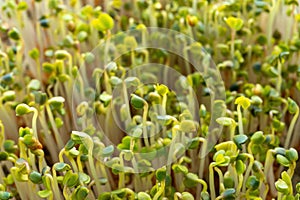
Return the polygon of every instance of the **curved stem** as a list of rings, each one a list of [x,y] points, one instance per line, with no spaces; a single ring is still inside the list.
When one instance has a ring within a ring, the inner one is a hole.
[[[54,162],[58,161],[57,160],[57,154],[58,150],[56,146],[56,144],[52,136],[51,135],[50,131],[48,129],[47,123],[45,119],[45,112],[41,112],[40,115],[39,120],[41,125],[43,129],[44,135],[48,145],[48,146],[52,148],[49,148],[49,150],[50,154],[53,161]]]
[[[229,165],[228,169],[229,167],[229,171],[232,176],[234,180],[235,188],[236,188],[238,183],[238,179],[237,175],[236,170],[232,165]]]
[[[9,60],[7,54],[1,51],[0,50],[0,54],[3,58],[6,71],[6,73],[9,73],[10,69],[9,71]]]
[[[216,199],[215,187],[214,182],[214,172],[213,167],[214,169],[215,162],[214,162],[210,164],[209,167],[209,182],[211,197],[211,199]]]
[[[5,132],[4,126],[1,120],[0,121],[0,150],[3,151],[4,147],[3,146],[5,139],[5,134],[4,130]]]
[[[127,89],[126,84],[123,80],[122,84],[123,90],[123,97],[125,102],[126,108],[127,118],[124,123],[125,123],[125,129],[126,131],[128,127],[126,126],[130,123],[131,119],[130,106],[128,99],[129,99]]]
[[[234,122],[235,124],[230,126],[230,140],[233,140],[233,138],[235,134],[236,126],[236,122]]]
[[[61,137],[56,125],[52,112],[49,105],[47,103],[46,105],[46,110],[51,124],[54,134],[59,149],[63,148],[64,145]]]
[[[109,178],[106,171],[105,166],[102,162],[96,162],[96,165],[99,164],[100,170],[100,171],[103,177],[104,176],[108,181],[109,179]],[[110,184],[106,184],[107,190],[107,191],[111,191],[111,185]]]
[[[206,192],[208,188],[207,183],[202,179],[197,179],[197,182],[201,184],[202,184],[203,187],[202,192]]]
[[[39,166],[39,171],[42,172],[43,167],[46,166],[46,162],[44,158],[44,151],[40,149],[36,150],[36,152],[39,158],[38,164]]]
[[[74,170],[74,171],[78,171],[78,168],[76,163],[73,157],[69,155],[68,156],[68,152],[66,155],[72,166]]]
[[[125,175],[124,171],[121,171],[119,174],[119,179],[118,188],[120,189],[125,187]],[[120,165],[123,166],[124,166],[124,162],[123,158],[124,152],[121,152],[120,155]]]
[[[287,172],[291,178],[292,176],[293,178],[294,171],[296,167],[296,162],[292,162],[292,163],[289,168]]]
[[[61,195],[59,194],[61,194],[58,186],[57,177],[56,171],[53,166],[52,170],[53,178],[53,187],[54,195],[57,200],[61,200]]]
[[[219,176],[219,181],[220,189],[220,193],[222,193],[225,189],[224,184],[224,180],[222,172],[218,167],[214,167],[214,168],[218,174]]]
[[[199,178],[203,179],[201,178],[203,178],[203,174],[205,162],[205,154],[207,146],[207,140],[203,138],[199,138],[199,141],[203,142],[202,143],[202,148],[200,153],[199,154],[200,161],[199,174]]]
[[[249,154],[253,155],[252,148],[251,150],[253,143],[251,140],[248,145],[247,150]]]
[[[269,191],[269,186],[266,182],[265,186],[266,184],[266,188],[263,194],[263,199],[266,199],[267,196]]]
[[[200,141],[202,142],[202,147],[199,153],[199,157],[200,161],[198,173],[199,178],[202,179],[203,177],[203,175],[205,167],[205,159],[206,159],[205,155],[207,147],[207,140],[204,138],[200,137],[199,140]],[[200,194],[201,186],[198,186],[197,191],[197,196],[201,195]]]
[[[73,63],[71,54],[66,55],[68,56],[68,65],[69,75],[71,75],[72,71]]]
[[[54,181],[51,175],[50,174],[46,174],[44,175],[45,177],[46,182],[48,178],[49,182],[50,181],[51,185],[50,184],[44,184],[47,190],[48,190],[52,191],[50,195],[48,198],[48,200],[53,200],[53,192],[56,193],[55,189],[54,188],[54,184],[53,186],[54,182]],[[52,184],[53,190],[51,189],[51,186]]]
[[[100,182],[98,181],[98,177],[95,167],[93,160],[93,156],[92,158],[93,153],[93,149],[94,145],[93,140],[92,142],[90,137],[89,139],[91,141],[87,142],[91,145],[89,145],[88,154],[88,163],[90,167],[91,173],[95,181],[97,192],[99,193],[98,195],[100,194],[101,188]]]
[[[290,124],[286,138],[284,146],[284,148],[287,148],[289,146],[292,135],[294,128],[299,116],[299,108],[297,108],[296,112]]]
[[[23,159],[28,160],[27,154],[26,151],[26,147],[23,141],[25,139],[21,137],[20,136],[18,144],[20,151],[20,158],[25,158]]]
[[[36,108],[32,107],[31,106],[31,110],[32,110],[34,114],[33,115],[32,122],[32,126],[34,137],[36,137],[38,139],[37,124],[38,112]]]
[[[277,200],[282,200],[283,198],[283,196],[281,192],[278,192],[278,196]]]
[[[71,199],[69,197],[69,195],[67,191],[67,186],[64,186],[63,191],[63,195],[66,200],[67,200]]]
[[[146,147],[149,147],[150,145],[148,140],[147,129],[147,124],[146,126],[148,111],[148,103],[146,102],[144,103],[143,118],[143,134],[144,140]]]
[[[282,72],[282,64],[278,58],[278,66],[277,64],[278,75],[276,89],[277,90],[280,95],[281,93],[282,78],[281,74]]]
[[[58,158],[59,162],[63,163],[64,161],[64,160],[63,156],[65,152],[65,148],[64,148],[61,150],[60,151],[58,155]]]
[[[35,157],[33,153],[31,153],[31,152],[27,147],[26,151],[27,149],[28,157],[28,162],[31,166],[33,170],[37,171],[36,162]]]
[[[243,135],[244,134],[243,125],[242,116],[241,105],[239,105],[237,106],[238,120],[238,124],[239,134]]]
[[[25,187],[23,186],[25,185],[20,184],[19,180],[18,182],[16,177],[15,175],[17,172],[17,167],[12,167],[10,170],[11,174],[15,184],[15,186],[18,192],[21,199],[26,199],[28,198],[27,194],[26,190],[27,191]]]
[[[252,167],[254,163],[254,157],[250,154],[245,154],[247,153],[243,154],[246,155],[249,159],[249,164],[244,177],[243,186],[242,192],[245,192],[246,190],[246,182],[249,176],[252,169]]]
[[[224,197],[221,195],[219,196],[214,200],[220,200]]]
[[[165,181],[164,179],[161,183],[161,185],[159,189],[153,198],[153,200],[158,200],[160,196],[164,193],[165,187]]]
[[[273,167],[274,158],[273,157],[273,153],[275,153],[273,149],[269,149],[267,152],[264,168],[264,175],[266,178],[266,183],[268,184],[269,181],[267,180],[274,180],[274,175],[272,172],[270,175],[270,169],[273,169],[272,167]],[[271,184],[270,186],[271,192],[273,192],[274,188],[273,189]]]
[[[173,125],[172,132],[172,140],[170,145],[169,154],[168,152],[167,166],[168,164],[167,169],[167,174],[169,174],[170,176],[171,172],[171,165],[173,157],[174,149],[174,147],[177,135],[177,131],[179,131],[179,125],[175,125],[174,127]]]
[[[243,174],[239,174],[241,175],[238,175],[238,186],[236,190],[236,196],[239,197],[240,192],[243,186],[243,181],[244,183],[243,178]]]
[[[53,95],[51,91],[52,87],[53,89],[53,85],[51,84],[47,87],[46,91],[47,89],[47,93],[49,96],[50,99],[51,97],[52,99]]]
[[[80,159],[80,158],[82,154],[81,152],[77,157],[76,160],[78,166],[78,170],[79,172],[83,172],[83,168],[82,163]]]

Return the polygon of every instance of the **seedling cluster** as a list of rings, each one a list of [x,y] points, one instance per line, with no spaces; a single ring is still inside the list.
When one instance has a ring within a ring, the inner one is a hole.
[[[300,101],[300,18],[298,0],[209,0],[169,1],[147,0],[124,1],[118,0],[107,1],[87,0],[34,0],[30,1],[2,0],[0,6],[0,200],[15,199],[69,199],[130,200],[261,199],[295,200],[300,199],[300,180],[298,158],[300,139],[299,105]],[[166,31],[148,31],[147,27],[157,27],[178,32],[178,37],[170,38]],[[180,56],[163,48],[151,48],[146,44],[163,45],[180,50]],[[217,87],[210,87],[218,78],[224,81]],[[201,72],[191,64],[204,65]],[[212,89],[223,88],[217,93]],[[212,64],[217,70],[213,71]]]

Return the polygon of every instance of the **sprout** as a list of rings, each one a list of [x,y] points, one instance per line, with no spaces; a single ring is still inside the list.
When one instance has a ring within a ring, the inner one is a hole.
[[[135,38],[136,37],[131,36],[127,36],[124,40],[125,47],[127,47],[127,49],[132,51],[132,55],[134,55],[133,49],[134,51],[138,46],[137,42]],[[133,65],[135,61],[133,58],[132,61],[131,59],[132,65]]]
[[[237,146],[238,147],[241,149],[241,145],[246,143],[246,142],[248,139],[249,138],[245,135],[237,135],[233,137],[233,140]]]
[[[182,199],[185,200],[194,200],[194,198],[192,194],[188,192],[183,192],[182,195]]]
[[[52,98],[48,100],[48,104],[54,108],[55,109],[59,109],[63,107],[63,102],[64,104],[65,100],[63,97],[59,96],[57,97],[52,97]]]
[[[21,39],[21,36],[19,35],[21,35],[18,29],[14,27],[8,32],[9,37],[12,39],[17,41]]]
[[[122,83],[122,80],[119,78],[115,76],[111,76],[113,77],[110,77],[110,83],[114,86],[116,86]]]
[[[279,154],[277,154],[276,157],[276,161],[282,165],[286,167],[288,167],[290,164],[290,162],[286,157]]]
[[[17,6],[17,10],[19,10],[23,11],[28,9],[28,6],[26,2],[19,2]]]
[[[45,189],[47,190],[44,190],[38,191],[38,195],[42,198],[50,198],[53,194],[51,190]]]
[[[16,112],[17,116],[19,116],[27,114],[31,112],[32,112],[32,108],[30,107],[26,104],[22,104],[24,103],[20,104],[16,107]]]
[[[40,55],[39,50],[36,48],[32,49],[29,53],[29,56],[33,59],[35,60],[39,59]]]
[[[278,180],[275,184],[277,190],[282,193],[287,194],[289,192],[289,188],[287,184],[282,180],[280,180],[282,179]]]
[[[93,63],[93,62],[95,59],[95,55],[93,53],[89,52],[88,52],[84,54],[83,53],[84,60],[88,63]]]
[[[110,145],[106,147],[102,150],[102,153],[103,157],[108,157],[112,155],[114,151],[114,146],[112,145]]]
[[[146,103],[145,104],[145,100],[140,97],[136,95],[132,94],[131,103],[134,107],[134,108],[138,109],[142,109]]]
[[[139,192],[137,196],[138,200],[151,200],[151,199],[150,195],[144,192]]]
[[[290,148],[290,149],[286,151],[286,157],[290,160],[288,161],[295,162],[298,160],[298,153],[294,148]]]
[[[80,200],[82,199],[86,199],[86,197],[87,197],[89,193],[89,189],[87,187],[83,186],[78,186],[74,192],[72,196],[72,199]]]
[[[40,172],[33,171],[29,174],[29,178],[31,182],[32,181],[34,184],[38,184],[42,183],[42,174],[38,173]]]
[[[293,193],[293,188],[291,178],[288,174],[288,173],[284,171],[284,172],[281,173],[281,175],[282,179],[279,179],[279,180],[275,182],[275,186],[278,192],[279,192],[285,195],[289,195]],[[279,199],[280,197],[282,195],[279,195]]]
[[[246,187],[250,189],[251,190],[256,190],[259,186],[259,181],[255,176],[251,176],[247,179],[246,183]]]
[[[180,130],[187,133],[191,132],[195,132],[197,129],[195,124],[194,121],[190,120],[184,120],[180,122]]]
[[[188,172],[188,168],[186,166],[178,164],[173,164],[172,168],[175,173],[180,173],[187,174]]]
[[[150,145],[149,142],[147,138],[147,126],[146,126],[148,111],[148,105],[147,101],[146,101],[142,98],[134,94],[131,94],[131,99],[130,101],[134,108],[139,109],[145,108],[143,110],[143,133],[144,141],[147,147],[151,146]]]
[[[207,190],[207,185],[205,181],[201,179],[199,179],[197,175],[193,173],[187,173],[186,176],[186,178],[192,181],[199,183],[203,185],[203,188],[202,192],[206,192]]]
[[[296,122],[299,116],[299,107],[295,101],[290,98],[288,98],[288,109],[291,114],[294,114],[294,116],[290,124],[287,134],[285,142],[284,147],[287,148],[290,142],[294,128]]]
[[[64,185],[71,188],[71,187],[75,187],[78,183],[79,179],[79,177],[77,173],[73,173],[70,171],[68,171],[65,175],[63,181],[63,185]]]
[[[4,191],[0,191],[0,199],[3,200],[7,200],[12,198],[13,197],[11,193],[9,192]]]
[[[237,104],[238,120],[239,134],[244,134],[243,126],[243,122],[242,117],[241,107],[243,107],[244,110],[248,109],[251,104],[250,98],[249,100],[247,97],[241,96],[239,97],[235,100],[235,104]]]
[[[156,172],[156,178],[160,183],[161,181],[161,185],[159,189],[155,195],[154,195],[153,199],[156,200],[162,195],[165,189],[166,182],[167,178],[166,167],[165,167],[158,169]]]
[[[225,117],[221,117],[215,120],[220,124],[224,126],[231,126],[236,124],[236,122],[231,118]]]
[[[136,77],[128,77],[123,81],[126,83],[127,87],[132,86],[133,87],[137,87],[138,86],[140,82],[138,78]]]
[[[234,137],[236,127],[237,123],[231,118],[225,117],[221,117],[216,119],[217,123],[218,123],[224,126],[229,126],[230,128],[230,139],[233,139]]]
[[[161,168],[157,170],[156,173],[156,178],[159,182],[163,182],[161,181],[165,180],[166,176],[166,168]]]
[[[16,95],[15,91],[9,90],[10,91],[5,91],[3,94],[2,100],[5,101],[14,101],[16,97]]]
[[[229,18],[225,18],[225,21],[228,26],[233,30],[235,31],[239,31],[242,28],[243,24],[243,20],[239,18],[233,17],[227,17]]]
[[[27,84],[28,89],[33,90],[39,90],[41,86],[41,84],[39,80],[33,79],[33,81],[32,79],[28,85]]]
[[[186,18],[187,21],[190,26],[193,27],[198,23],[198,20],[196,16],[192,16],[188,15]]]
[[[114,24],[114,22],[112,18],[106,13],[101,13],[98,17],[98,18],[93,20],[92,23],[93,26],[100,31],[107,31],[113,28]]]
[[[45,28],[49,28],[50,27],[49,20],[46,16],[42,16],[39,20],[39,22],[41,26],[41,27]]]
[[[248,109],[248,108],[251,104],[250,98],[249,100],[247,97],[241,96],[239,97],[235,100],[235,104],[239,104],[238,105],[243,107],[243,109]]]
[[[80,1],[49,0],[41,4],[42,0],[24,1],[5,0],[1,2],[0,21],[1,42],[0,61],[1,70],[0,85],[0,119],[0,183],[0,199],[100,199],[175,200],[212,199],[300,199],[300,183],[293,185],[294,174],[299,156],[297,151],[299,107],[298,102],[300,68],[297,64],[300,45],[298,30],[300,15],[296,13],[298,4],[296,0],[253,1],[253,5],[248,1],[191,1],[187,4],[182,1],[165,2],[140,0],[129,2],[119,0],[109,1],[102,6],[81,5]],[[151,66],[145,70],[135,67],[152,62],[179,71],[178,75]],[[285,20],[285,30],[278,29],[274,24],[277,15]],[[208,96],[216,98],[222,109],[211,107]],[[111,109],[115,109],[120,121],[114,126]],[[259,28],[266,12],[269,16],[264,29]],[[149,28],[147,26],[167,28],[179,31],[172,36],[172,31]],[[216,134],[221,126],[226,126],[229,134]],[[184,33],[197,38],[197,42],[180,34]],[[215,80],[222,78],[225,85],[218,85]],[[78,116],[75,126],[72,121],[73,114]],[[119,97],[113,90],[121,87]],[[226,92],[226,103],[220,100]],[[217,65],[212,67],[211,56]],[[24,34],[33,26],[32,33]],[[100,47],[88,53],[95,45]],[[214,72],[214,68],[221,70],[220,74]],[[176,55],[176,47],[182,55]],[[81,92],[72,92],[73,87]],[[197,109],[197,100],[202,103]],[[171,47],[171,51],[160,47]],[[182,90],[177,94],[174,89]]]
[[[70,170],[71,168],[68,164],[62,163],[58,163],[54,164],[54,169],[59,172]]]
[[[217,200],[224,199],[228,199],[236,197],[235,196],[235,192],[236,192],[234,188],[228,188],[230,189],[226,189],[220,196],[215,199]]]

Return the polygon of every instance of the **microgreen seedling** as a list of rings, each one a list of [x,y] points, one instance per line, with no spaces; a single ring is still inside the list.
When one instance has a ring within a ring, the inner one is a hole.
[[[0,200],[15,199],[83,199],[176,200],[263,199],[291,200],[300,198],[300,183],[296,184],[299,143],[299,95],[300,83],[299,52],[300,48],[298,0],[224,1],[156,1],[152,0],[124,1],[95,1],[90,6],[83,0],[64,1],[54,0],[43,1],[39,0],[25,1],[3,0],[0,4],[0,175]],[[223,135],[216,134],[222,126],[226,127]],[[175,73],[168,73],[171,68]]]

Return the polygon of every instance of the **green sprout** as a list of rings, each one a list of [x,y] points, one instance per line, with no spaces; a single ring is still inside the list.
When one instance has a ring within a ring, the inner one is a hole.
[[[245,110],[248,109],[251,104],[250,98],[249,100],[247,97],[241,96],[242,97],[238,97],[235,101],[235,104],[237,104],[238,120],[238,122],[239,134],[243,135],[244,133],[243,125],[243,121],[241,107]]]
[[[173,199],[177,200],[212,199],[275,199],[279,200],[300,199],[300,182],[296,184],[299,142],[299,96],[300,82],[299,53],[300,49],[298,0],[224,1],[156,1],[152,0],[120,1],[94,1],[90,4],[82,0],[63,1],[59,0],[43,0],[25,1],[5,0],[0,3],[0,167],[0,200],[15,199],[102,199],[158,200]],[[176,71],[178,75],[166,70],[159,71],[154,65],[147,66],[147,70],[138,66],[154,63]],[[215,79],[223,80],[224,84],[211,86]],[[214,134],[223,127],[223,134]],[[227,95],[225,101],[221,100],[223,95]]]
[[[20,103],[22,104],[19,104],[16,108],[16,115],[19,116],[27,114],[33,112],[34,114],[33,113],[32,123],[34,134],[35,137],[38,138],[37,125],[38,112],[36,108],[32,107],[31,107],[26,104]]]

